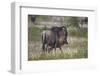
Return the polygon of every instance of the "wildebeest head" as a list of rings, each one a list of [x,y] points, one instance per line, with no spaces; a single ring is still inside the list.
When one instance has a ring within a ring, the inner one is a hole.
[[[65,26],[62,26],[62,30],[64,37],[64,43],[68,44],[67,38],[68,34],[67,29]]]
[[[55,26],[50,29],[56,34],[56,35],[62,39],[64,40],[62,40],[64,44],[68,44],[67,39],[68,34],[67,29],[65,26],[61,26],[59,27]]]
[[[57,27],[59,28],[57,32],[60,42],[62,42],[64,44],[68,44],[67,39],[68,34],[67,29],[65,26],[60,26],[62,27]]]

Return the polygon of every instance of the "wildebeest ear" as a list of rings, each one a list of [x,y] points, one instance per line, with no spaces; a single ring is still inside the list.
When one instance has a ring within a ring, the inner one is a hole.
[[[62,28],[66,28],[66,26],[62,26]]]

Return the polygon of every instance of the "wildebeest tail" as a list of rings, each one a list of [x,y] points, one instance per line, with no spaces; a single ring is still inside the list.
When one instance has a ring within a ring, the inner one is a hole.
[[[46,40],[46,32],[44,30],[42,33],[42,49],[45,50],[45,46]]]

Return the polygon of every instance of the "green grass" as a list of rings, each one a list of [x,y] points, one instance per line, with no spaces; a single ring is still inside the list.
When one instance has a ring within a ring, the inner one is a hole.
[[[72,52],[74,53],[58,53],[54,54],[50,53],[49,54],[45,53],[46,54],[42,53],[40,56],[32,57],[34,58],[28,60],[32,61],[30,60],[50,60],[54,59],[52,60],[57,59],[70,59],[83,58],[88,58],[88,53],[86,49],[81,49],[83,50],[78,50],[78,52],[76,53]]]
[[[37,27],[31,27],[33,28],[28,28],[28,36],[29,42],[30,40],[33,41],[37,41],[41,39],[41,33],[43,30]]]
[[[87,28],[78,28],[74,27],[70,26],[72,27],[68,27],[68,36],[77,37],[83,37],[87,38],[88,34],[87,36],[87,30],[88,32]],[[45,28],[41,28],[41,29],[37,27],[31,27],[33,28],[28,28],[28,35],[29,33],[28,39],[32,41],[36,41],[41,40],[41,33],[44,29]]]
[[[36,20],[37,18],[37,21],[47,21],[48,20],[48,16],[37,16]]]
[[[88,32],[87,34],[88,31],[87,28],[80,28],[76,27],[78,28],[74,27],[72,27],[72,26],[68,28],[68,34],[69,36],[82,37],[87,37],[88,36]]]
[[[78,51],[78,52],[73,54],[72,58],[88,58],[88,53],[87,49],[83,49],[85,50],[81,49],[79,50]]]
[[[74,27],[70,26],[72,27],[68,27],[68,40],[69,44],[63,47],[64,51],[71,51],[69,52],[64,52],[64,54],[60,53],[59,54],[58,50],[56,54],[48,53],[50,54],[40,54],[41,51],[42,53],[41,45],[40,47],[41,43],[41,33],[44,29],[45,28],[40,28],[36,27],[28,28],[28,41],[32,42],[31,43],[31,44],[29,44],[28,49],[29,49],[28,52],[28,59],[29,61],[36,60],[50,60],[54,59],[52,60],[59,59],[69,59],[84,58],[88,58],[88,52],[87,48],[88,44],[87,38],[88,40],[87,36],[87,32],[88,32],[87,28],[78,28]],[[69,48],[69,50],[64,49],[66,48]],[[30,45],[32,44],[34,44],[35,45]],[[38,53],[37,55],[35,54]],[[78,52],[75,52],[76,51]]]

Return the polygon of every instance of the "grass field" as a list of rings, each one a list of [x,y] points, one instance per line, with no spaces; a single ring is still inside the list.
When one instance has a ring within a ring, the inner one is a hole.
[[[44,54],[42,51],[41,45],[42,47],[41,38],[41,33],[43,30],[43,28],[33,27],[32,28],[28,28],[28,59],[29,61],[34,60],[44,60],[59,59],[70,59],[83,58],[87,58],[88,56],[88,49],[87,51],[88,47],[88,40],[87,42],[88,38],[87,31],[88,33],[87,28],[80,28],[72,27],[68,27],[68,45],[66,45],[62,46],[63,52],[62,54],[61,52],[58,48],[56,51],[56,54],[54,50],[53,49],[50,53]]]

